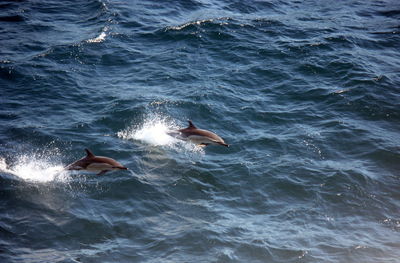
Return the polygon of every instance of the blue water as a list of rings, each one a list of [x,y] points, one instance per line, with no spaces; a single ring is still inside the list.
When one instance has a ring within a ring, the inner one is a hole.
[[[398,1],[236,1],[218,0],[144,1],[84,0],[0,1],[0,262],[355,262],[400,262],[400,5]],[[96,154],[114,158],[130,169],[99,176],[89,172],[66,172],[61,168],[85,155],[83,148],[89,148]],[[211,130],[221,136],[232,147],[210,146],[203,148],[170,137],[165,133],[170,129],[185,127],[189,118],[200,128]]]

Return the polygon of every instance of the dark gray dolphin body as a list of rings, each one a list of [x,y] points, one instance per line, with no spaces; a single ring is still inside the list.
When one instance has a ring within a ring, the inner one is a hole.
[[[118,170],[127,170],[127,168],[123,166],[123,165],[111,158],[107,157],[99,156],[95,156],[89,149],[85,149],[87,156],[81,159],[76,161],[65,167],[66,170],[83,170],[99,172],[97,175],[102,175],[109,171]]]
[[[210,144],[222,145],[223,146],[229,147],[220,136],[210,131],[199,129],[189,120],[189,126],[186,128],[174,131],[171,131],[167,133],[169,135],[176,138],[183,140],[188,140],[194,143],[202,146],[206,146]]]

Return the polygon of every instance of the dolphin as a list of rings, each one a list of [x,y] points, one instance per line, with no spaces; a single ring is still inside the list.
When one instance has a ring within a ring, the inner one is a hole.
[[[220,145],[224,146],[229,147],[220,136],[212,132],[207,130],[199,129],[193,124],[191,120],[188,120],[189,126],[186,128],[173,131],[167,132],[167,134],[178,139],[184,140],[188,140],[192,142],[201,146],[206,146],[212,144]]]
[[[83,170],[99,172],[97,175],[102,175],[109,171],[116,170],[125,170],[129,169],[123,166],[123,165],[111,158],[107,157],[99,156],[95,156],[90,150],[86,148],[85,150],[87,155],[83,158],[72,163],[65,167],[66,170]]]

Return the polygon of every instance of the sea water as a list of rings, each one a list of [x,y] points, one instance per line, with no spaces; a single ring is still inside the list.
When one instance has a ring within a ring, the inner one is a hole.
[[[399,32],[400,6],[398,1],[192,1],[120,1],[108,0],[66,1],[1,1],[0,13],[0,262],[338,262],[400,262],[400,181]],[[64,171],[66,165],[85,156],[84,148],[89,148],[97,155],[114,158],[129,169],[99,176],[85,171]],[[230,148],[213,145],[202,147],[168,136],[169,131],[187,127],[189,118],[197,127],[215,132],[229,144]]]

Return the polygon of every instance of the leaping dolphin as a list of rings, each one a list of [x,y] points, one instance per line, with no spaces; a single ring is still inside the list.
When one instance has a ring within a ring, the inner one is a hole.
[[[188,140],[192,142],[201,146],[206,146],[210,144],[222,145],[223,146],[229,147],[220,136],[212,132],[207,130],[199,129],[193,124],[191,120],[188,120],[189,124],[190,125],[186,128],[168,132],[167,134],[178,139],[184,140]]]
[[[83,158],[72,163],[65,167],[66,170],[85,170],[89,171],[100,172],[96,175],[102,175],[109,171],[118,170],[125,170],[129,169],[125,167],[114,159],[107,157],[99,156],[95,156],[89,149],[85,149],[87,156]]]

